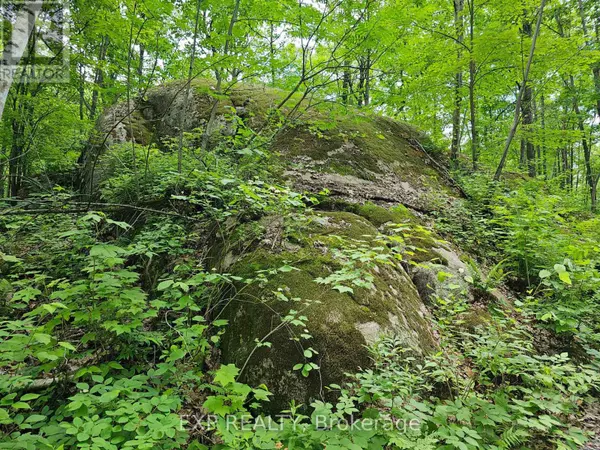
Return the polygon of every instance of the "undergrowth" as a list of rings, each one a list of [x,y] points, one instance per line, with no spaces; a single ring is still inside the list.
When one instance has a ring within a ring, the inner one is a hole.
[[[92,449],[256,448],[319,449],[439,449],[578,448],[588,437],[575,423],[580,411],[597,393],[600,368],[592,356],[597,343],[598,262],[597,217],[571,222],[574,211],[550,193],[485,186],[475,179],[469,186],[476,204],[458,203],[437,220],[438,230],[476,253],[479,246],[496,265],[494,280],[477,270],[465,280],[483,290],[492,290],[507,277],[526,281],[522,298],[512,306],[488,303],[489,322],[477,328],[466,327],[464,315],[471,307],[462,291],[448,298],[437,298],[433,310],[440,341],[436,354],[417,357],[392,336],[372,347],[373,367],[351,376],[348,385],[327,387],[338,396],[335,403],[316,401],[309,407],[293,404],[279,417],[264,417],[260,406],[270,398],[269,386],[250,386],[238,381],[242,368],[218,363],[219,341],[229,323],[218,316],[218,300],[224,292],[234,292],[296,269],[288,265],[258,271],[244,278],[212,269],[198,249],[216,224],[222,229],[273,214],[307,218],[319,200],[274,181],[277,170],[263,151],[234,142],[201,158],[203,168],[191,161],[178,173],[175,154],[164,154],[153,148],[137,148],[147,163],[143,174],[133,169],[129,146],[111,155],[126,167],[102,185],[103,198],[115,204],[131,202],[175,211],[176,215],[147,214],[141,221],[138,214],[68,213],[64,202],[68,195],[60,190],[43,200],[64,214],[35,214],[24,210],[0,217],[0,310],[0,394],[1,447],[41,449],[80,448]],[[372,272],[382,265],[406,263],[405,255],[419,250],[407,243],[406,235],[432,232],[407,223],[388,225],[389,235],[369,237],[374,244],[341,240],[331,253],[340,269],[313,281],[343,293],[372,288]],[[540,354],[533,339],[539,325],[575,340],[588,357],[575,359],[566,352]],[[279,326],[309,328],[306,317],[292,306]],[[306,360],[290,368],[306,376],[318,368],[313,347],[306,348]],[[257,340],[256,347],[271,345],[267,337]],[[186,162],[198,157],[190,151]],[[290,302],[280,289],[281,301]]]

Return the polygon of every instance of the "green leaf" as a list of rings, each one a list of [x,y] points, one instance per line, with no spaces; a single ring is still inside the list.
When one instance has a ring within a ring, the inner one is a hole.
[[[72,402],[67,406],[67,409],[70,411],[75,411],[79,409],[84,404],[80,401],[77,400]]]
[[[25,422],[30,423],[36,423],[41,421],[46,420],[47,416],[43,415],[36,414],[29,416],[25,421]]]
[[[354,293],[353,289],[349,287],[341,285],[337,285],[333,287],[333,289],[338,291],[341,293]]]
[[[90,250],[90,256],[94,257],[105,258],[113,258],[125,252],[125,250],[119,247],[112,245],[106,244],[97,245],[93,246]]]
[[[541,270],[539,273],[539,278],[543,279],[547,278],[551,276],[551,272],[547,270]]]
[[[64,348],[72,351],[76,351],[76,348],[71,344],[67,342],[59,342],[58,345]]]
[[[21,259],[11,255],[7,255],[1,252],[0,253],[0,257],[3,261],[8,262],[15,263],[21,261]]]
[[[564,265],[560,264],[556,264],[555,266],[554,264],[554,270],[558,273],[566,272],[566,267]]]
[[[5,424],[10,423],[10,415],[5,409],[1,408],[0,409],[0,424]]]
[[[566,272],[559,272],[559,276],[560,280],[564,283],[568,285],[572,285],[572,282],[569,273],[565,271]]]
[[[52,338],[50,335],[42,333],[35,333],[33,337],[36,342],[43,344],[48,344],[51,342]]]
[[[224,387],[231,383],[235,382],[236,377],[239,373],[239,369],[233,364],[226,365],[222,365],[218,370],[215,375],[214,379],[214,383],[219,384]]]
[[[453,275],[447,272],[441,271],[437,273],[437,278],[440,283],[444,282],[447,279],[453,277]]]
[[[30,405],[24,402],[17,402],[13,404],[12,403],[12,408],[17,409],[31,409]]]
[[[212,413],[223,416],[229,413],[229,407],[224,405],[224,397],[220,396],[209,396],[204,403],[203,406],[206,410]]]
[[[157,287],[158,292],[159,291],[163,291],[167,289],[173,285],[175,281],[171,280],[164,280],[166,281],[162,281]]]
[[[120,390],[116,389],[105,393],[101,395],[99,401],[102,403],[108,403],[114,400],[119,397]]]
[[[107,218],[106,221],[106,223],[114,225],[122,229],[127,230],[131,228],[133,228],[128,223],[124,222],[115,221],[109,218]]]
[[[77,434],[77,439],[79,442],[83,442],[87,441],[90,437],[89,434],[88,434],[84,432],[81,432]]]

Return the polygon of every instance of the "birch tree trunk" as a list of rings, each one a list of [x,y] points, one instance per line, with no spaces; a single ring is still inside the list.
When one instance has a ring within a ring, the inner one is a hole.
[[[17,13],[11,37],[4,50],[0,64],[0,119],[2,118],[9,92],[14,80],[14,70],[10,70],[19,64],[24,54],[29,38],[35,27],[36,20],[42,8],[43,0],[32,2],[25,2],[21,10]]]

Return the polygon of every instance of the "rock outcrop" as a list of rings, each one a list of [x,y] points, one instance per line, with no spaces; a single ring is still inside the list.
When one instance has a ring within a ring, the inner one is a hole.
[[[298,190],[313,192],[329,191],[329,200],[304,223],[293,223],[294,218],[274,215],[255,223],[238,225],[251,228],[250,232],[238,232],[234,236],[244,236],[245,242],[237,242],[233,235],[219,237],[220,244],[212,250],[211,265],[240,276],[251,275],[258,270],[269,270],[275,273],[266,284],[245,287],[223,299],[219,317],[230,321],[221,346],[223,362],[236,364],[242,371],[241,379],[253,385],[266,384],[274,394],[271,410],[283,410],[293,400],[304,405],[315,399],[327,397],[327,385],[342,384],[347,374],[371,366],[368,346],[386,335],[394,335],[417,356],[431,352],[438,348],[427,305],[435,294],[443,295],[446,289],[437,274],[445,268],[450,277],[462,278],[464,269],[455,253],[427,229],[424,214],[447,205],[459,195],[424,149],[432,147],[427,138],[411,127],[386,118],[357,115],[338,117],[320,112],[281,130],[269,150],[281,157],[284,179]],[[182,86],[176,84],[152,90],[131,115],[120,105],[108,110],[98,129],[114,143],[132,141],[147,145],[152,140],[160,146],[178,134],[181,124],[188,130],[205,127],[214,101],[206,84],[195,85],[190,99],[183,101]],[[211,131],[211,141],[236,132],[235,125],[241,118],[246,126],[256,129],[262,125],[269,108],[277,104],[283,94],[262,88],[244,86],[231,92],[219,101],[217,127]],[[374,248],[385,257],[378,263],[361,265],[369,273],[367,282],[359,286],[322,282],[348,268],[350,258],[342,253],[345,247],[367,252]],[[91,191],[103,178],[103,149],[98,149],[87,158],[87,182]],[[401,262],[381,237],[405,228],[411,230],[402,236],[405,247],[404,258]],[[316,366],[303,375],[300,366],[312,363]],[[89,174],[92,161],[97,169],[95,174]],[[295,229],[293,233],[285,232],[286,227]],[[389,224],[404,224],[395,228]]]
[[[226,269],[240,275],[250,275],[257,269],[268,270],[289,266],[294,268],[279,273],[264,286],[244,290],[227,303],[222,316],[230,321],[222,348],[224,360],[244,368],[243,379],[251,385],[266,384],[275,395],[270,405],[276,410],[285,409],[291,399],[304,404],[315,398],[327,397],[327,386],[345,380],[345,375],[371,366],[367,347],[386,335],[394,335],[417,356],[433,351],[437,344],[431,328],[430,315],[403,265],[393,261],[372,267],[372,287],[358,287],[348,284],[353,292],[340,292],[331,285],[318,284],[317,280],[339,272],[348,261],[336,255],[335,250],[351,247],[361,252],[381,245],[375,242],[379,233],[376,227],[364,217],[348,212],[324,212],[316,214],[310,224],[291,240],[280,242],[258,242],[253,252],[226,258],[231,266]],[[293,368],[296,364],[312,362],[320,366],[306,377]],[[306,317],[305,324],[282,323],[291,311],[296,311],[295,317]],[[315,349],[315,355],[307,358],[304,351],[310,348]],[[269,342],[269,346],[257,346],[256,340]],[[275,216],[268,221],[279,222]]]

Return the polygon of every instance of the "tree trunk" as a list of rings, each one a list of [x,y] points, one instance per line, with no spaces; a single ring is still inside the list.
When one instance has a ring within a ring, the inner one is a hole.
[[[505,165],[509,150],[518,127],[521,106],[523,99],[525,89],[529,79],[529,75],[535,52],[536,44],[540,31],[546,0],[541,0],[540,11],[539,9],[538,18],[535,31],[533,35],[530,52],[524,75],[523,83],[520,88],[516,103],[514,120],[507,139],[499,165],[494,176],[494,180],[498,181],[500,178]]]
[[[534,122],[533,107],[533,89],[529,83],[525,81],[521,110],[522,115],[521,122],[523,130],[523,135],[521,141],[521,160],[520,162],[522,167],[527,167],[528,175],[532,178],[536,176],[535,159],[535,149],[529,135]],[[522,38],[532,38],[532,26],[527,17],[525,16],[522,26],[521,34]],[[526,15],[526,11],[523,13]]]
[[[479,156],[478,141],[478,133],[476,117],[477,111],[476,112],[475,88],[476,64],[474,60],[471,60],[470,65],[469,99],[470,103],[471,125],[471,138],[472,160],[474,170],[478,170],[478,160]]]
[[[593,77],[594,81],[596,104],[596,112],[600,118],[600,64],[596,63],[592,68]],[[583,0],[578,0],[578,4],[582,27],[582,28],[587,45],[591,47],[592,45],[591,39],[589,35],[584,7]],[[600,23],[600,16],[596,17],[596,24],[597,28]],[[596,43],[600,45],[600,37],[597,33],[596,38]],[[600,15],[600,11],[598,11],[599,16]],[[598,27],[596,32],[598,33]]]
[[[17,119],[13,119],[12,124],[12,130],[13,140],[9,160],[9,174],[8,176],[9,180],[8,193],[9,197],[17,197],[21,188],[22,179],[21,176],[22,172],[21,168],[24,163],[22,160],[23,158],[23,142],[24,128],[21,122]]]
[[[451,161],[456,162],[460,151],[461,129],[461,116],[462,96],[463,74],[462,70],[459,69],[455,76],[455,93],[454,91],[455,98],[453,116],[453,126],[451,150]],[[459,65],[460,65],[462,58],[462,44],[464,40],[463,21],[462,16],[464,9],[464,0],[454,0],[454,19],[457,35],[457,39],[459,43],[457,50],[457,57]]]
[[[583,118],[580,113],[576,96],[574,99],[574,107],[577,118],[579,128],[582,134],[582,145],[584,152],[584,159],[586,171],[585,179],[590,191],[591,207],[592,212],[596,212],[597,208],[597,179],[592,172],[591,153],[591,146],[585,133],[585,127]],[[600,65],[596,64],[592,69],[595,91],[595,100],[596,113],[600,118]],[[585,12],[584,5],[582,0],[578,0],[579,11],[580,15],[583,32],[588,46],[591,46],[592,44],[588,31]],[[570,78],[570,86],[573,91],[573,95],[576,95],[573,75]],[[600,36],[596,35],[596,42],[600,44]],[[596,17],[597,24],[600,24],[600,17]]]
[[[359,70],[358,92],[357,93],[357,106],[362,108],[364,99],[365,77],[365,62],[363,57],[358,58]]]
[[[533,90],[529,85],[524,88],[522,111],[522,124],[525,132],[530,132],[533,121],[533,107],[532,103],[533,97]],[[536,162],[535,147],[526,133],[523,138],[523,142],[525,150],[525,156],[529,177],[536,177]]]
[[[140,44],[139,47],[140,47],[139,56],[139,62],[137,70],[140,84],[143,82],[144,65],[145,61],[145,48],[143,44]]]
[[[474,49],[474,31],[475,9],[474,0],[470,0],[469,4],[470,12],[469,17],[470,39],[470,53],[469,76],[470,74],[469,87],[470,119],[471,125],[471,141],[472,163],[474,171],[478,169],[478,160],[479,156],[478,141],[478,133],[476,117],[477,113],[476,108],[475,91],[477,68],[475,60]]]
[[[193,74],[198,36],[199,24],[202,0],[197,0],[195,20],[193,41],[188,73],[188,78],[182,110],[180,112],[179,141],[178,150],[178,172],[182,173],[183,147],[183,140],[185,124],[185,116],[188,112],[188,104],[191,91],[191,85]]]
[[[370,104],[370,96],[371,76],[370,78],[371,70],[371,63],[372,65],[371,56],[371,51],[368,49],[367,54],[365,68],[365,78],[364,101],[364,105],[367,106]]]
[[[109,42],[108,37],[104,36],[102,39],[100,46],[98,60],[98,67],[96,68],[94,80],[94,86],[92,94],[92,99],[90,109],[90,118],[94,119],[96,115],[99,99],[99,90],[104,87],[104,72],[102,68],[102,65],[106,59],[107,55],[108,46]]]
[[[577,117],[577,122],[578,128],[582,135],[582,146],[584,155],[585,175],[586,183],[589,189],[592,207],[592,212],[595,212],[596,204],[595,191],[596,193],[596,184],[592,169],[591,156],[591,147],[587,137],[583,118],[576,98],[574,98],[574,111]],[[573,78],[571,76],[571,86],[574,88]],[[574,91],[572,95],[576,95]],[[573,162],[571,162],[572,166]]]
[[[85,97],[85,76],[83,68],[83,64],[78,64],[79,66],[79,117],[82,122],[84,119]]]
[[[348,105],[352,89],[352,75],[350,69],[350,62],[346,61],[344,65],[343,79],[342,88],[342,93],[341,97],[343,105]]]
[[[5,167],[6,154],[7,150],[5,145],[2,146],[2,151],[0,154],[0,194],[1,198],[5,198],[5,173],[6,165]]]
[[[35,2],[24,2],[22,8],[18,11],[10,40],[4,49],[0,66],[0,119],[2,118],[9,92],[14,80],[14,72],[11,68],[16,67],[20,62],[24,54],[29,38],[35,27],[36,20],[42,8],[42,0]]]
[[[540,101],[540,113],[542,134],[541,143],[541,154],[540,158],[541,170],[542,173],[547,180],[548,171],[547,164],[546,139],[545,134],[546,130],[545,115],[545,97],[542,93]]]
[[[210,132],[215,119],[219,101],[218,96],[214,101],[211,109],[209,118],[203,137],[202,135],[201,147],[202,153],[207,149]],[[227,37],[223,53],[225,57],[228,55],[233,35],[233,30],[238,18],[239,9],[241,0],[236,0],[229,25]],[[217,67],[216,72],[217,83],[215,91],[217,96],[221,94],[222,77],[219,69]]]
[[[597,192],[598,180],[597,178],[591,188],[591,211],[595,213],[598,209],[597,208]]]
[[[271,78],[271,86],[275,88],[276,82],[276,74],[274,60],[275,62],[275,44],[274,29],[274,25],[271,20],[269,31],[270,32],[269,37],[270,64]]]

